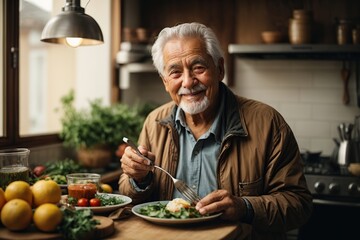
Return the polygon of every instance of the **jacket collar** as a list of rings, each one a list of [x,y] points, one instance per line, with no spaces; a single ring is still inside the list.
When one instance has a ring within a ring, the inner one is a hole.
[[[220,92],[220,97],[225,103],[224,113],[223,120],[225,124],[226,128],[225,133],[225,138],[232,136],[246,137],[248,134],[245,125],[244,117],[241,113],[241,105],[240,107],[236,95],[222,82],[220,82],[219,90]],[[159,124],[166,126],[171,126],[169,127],[175,128],[175,118],[178,107],[175,103],[171,113],[171,114],[164,118],[159,120]]]

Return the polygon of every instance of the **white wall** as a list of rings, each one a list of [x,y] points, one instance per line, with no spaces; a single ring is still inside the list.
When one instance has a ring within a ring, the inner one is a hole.
[[[360,109],[356,105],[355,79],[354,64],[352,67],[352,72],[349,84],[350,98],[350,103],[347,107],[342,103],[343,85],[340,72],[342,67],[342,61],[320,61],[298,60],[246,60],[237,58],[236,62],[235,85],[233,88],[234,92],[240,95],[262,101],[272,106],[282,114],[293,130],[295,135],[302,150],[318,151],[322,151],[324,155],[331,156],[334,146],[333,138],[338,138],[337,125],[343,122],[349,123],[354,121],[355,116],[360,114]]]
[[[100,98],[105,105],[110,105],[111,61],[110,51],[111,19],[111,1],[95,0],[90,1],[85,9],[85,13],[89,15],[95,19],[99,25],[102,31],[104,39],[104,44],[93,46],[86,46],[77,48],[76,59],[77,70],[76,81],[76,97],[77,101],[76,105],[81,108],[88,107],[88,101],[92,99],[96,99]],[[85,7],[87,1],[82,1],[81,6]]]

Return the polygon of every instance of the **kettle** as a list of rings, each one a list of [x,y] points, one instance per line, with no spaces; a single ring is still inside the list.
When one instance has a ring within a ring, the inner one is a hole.
[[[337,147],[337,152],[336,157],[337,163],[340,167],[340,171],[345,174],[350,163],[360,162],[360,141],[357,139],[352,137],[352,133],[354,126],[354,125],[350,123],[350,124],[341,123],[338,127],[339,135],[341,140]]]

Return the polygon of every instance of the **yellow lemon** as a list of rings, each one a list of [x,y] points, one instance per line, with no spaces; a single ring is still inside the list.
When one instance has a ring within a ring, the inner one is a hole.
[[[5,194],[2,188],[0,188],[0,213],[2,208],[5,204],[6,202]]]
[[[7,202],[6,202],[1,211],[1,221],[4,226],[8,229],[12,231],[18,231],[26,229],[31,223],[32,219],[32,209],[28,202],[24,200],[20,199],[13,199]]]
[[[30,186],[27,182],[23,181],[13,181],[15,182],[11,182],[6,188],[4,193],[5,193],[6,202],[7,201],[9,201],[13,199],[22,199],[29,203],[30,207],[32,204],[32,194]]]
[[[37,207],[45,203],[53,203],[55,204],[59,202],[61,198],[61,189],[60,187],[55,181],[51,180],[40,180],[35,183],[31,188],[33,196],[34,206]]]
[[[61,223],[63,217],[62,213],[60,209],[57,205],[50,203],[44,203],[35,209],[33,217],[33,221],[36,227],[40,230],[46,232],[52,232],[56,230],[58,225]]]
[[[100,186],[102,190],[102,192],[107,193],[112,193],[113,191],[112,187],[108,184],[101,184]]]

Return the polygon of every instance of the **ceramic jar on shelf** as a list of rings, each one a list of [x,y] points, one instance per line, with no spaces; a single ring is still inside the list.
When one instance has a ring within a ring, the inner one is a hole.
[[[312,11],[300,9],[295,9],[297,10],[293,10],[293,17],[289,19],[289,40],[291,44],[304,44],[311,43],[312,39],[312,26],[313,22]]]
[[[337,43],[340,45],[348,44],[352,43],[352,28],[351,23],[349,20],[345,19],[340,19],[339,21],[338,19],[337,30]]]

